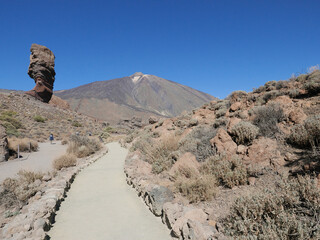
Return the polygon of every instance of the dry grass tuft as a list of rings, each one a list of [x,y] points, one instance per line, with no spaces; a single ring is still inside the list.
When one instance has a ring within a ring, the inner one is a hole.
[[[62,168],[66,168],[71,167],[76,165],[77,161],[76,156],[72,154],[65,154],[57,158],[53,161],[53,168],[57,170],[61,170]]]
[[[85,136],[80,136],[74,135],[70,137],[69,145],[67,151],[70,154],[74,154],[75,156],[80,158],[88,156],[96,152],[101,149],[101,144],[98,139],[94,138],[90,138]]]
[[[35,141],[28,138],[20,138],[12,137],[8,139],[8,146],[11,151],[17,152],[18,150],[18,144],[19,146],[19,151],[23,152],[30,151],[37,151],[38,149],[38,143]]]
[[[217,187],[217,182],[216,178],[212,175],[208,174],[200,174],[193,169],[184,167],[180,167],[176,177],[175,187],[182,195],[188,199],[190,203],[194,203],[202,201],[210,201],[213,197],[217,195],[218,191]]]
[[[20,206],[26,204],[29,198],[35,195],[35,193],[39,190],[43,176],[43,173],[38,173],[27,171],[22,170],[18,172],[18,178],[7,178],[3,181],[2,186],[2,191],[0,194],[0,204],[2,204],[6,207]]]

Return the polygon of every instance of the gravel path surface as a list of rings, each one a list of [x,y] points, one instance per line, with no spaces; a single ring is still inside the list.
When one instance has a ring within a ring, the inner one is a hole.
[[[52,144],[49,143],[51,142],[39,143],[39,149],[37,152],[27,153],[22,153],[23,159],[9,160],[10,161],[0,163],[0,184],[6,177],[13,177],[21,170],[38,171],[43,172],[47,172],[53,170],[52,165],[53,160],[57,157],[63,155],[66,151],[68,145],[61,145],[61,142],[57,141]]]
[[[69,191],[66,199],[61,205],[56,217],[56,221],[53,227],[48,233],[52,240],[86,240],[90,239],[95,240],[161,240],[171,239],[169,231],[163,223],[150,212],[142,201],[131,187],[127,185],[123,168],[127,150],[123,148],[116,142],[107,144],[109,150],[108,154],[82,171],[76,178]]]

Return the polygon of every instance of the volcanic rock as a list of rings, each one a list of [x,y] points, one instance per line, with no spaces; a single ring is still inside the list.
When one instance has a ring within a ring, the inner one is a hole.
[[[30,59],[30,63],[28,71],[29,76],[35,80],[36,86],[31,90],[25,93],[37,98],[37,99],[47,103],[49,102],[52,96],[53,92],[53,86],[55,78],[55,69],[54,71],[55,62],[54,64],[55,57],[51,50],[44,46],[36,44],[32,44],[30,51],[31,51]]]

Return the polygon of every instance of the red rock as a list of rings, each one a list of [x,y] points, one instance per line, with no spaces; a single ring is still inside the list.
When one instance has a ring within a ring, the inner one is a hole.
[[[179,157],[179,158],[175,164],[171,168],[169,173],[172,175],[174,175],[179,169],[179,168],[183,167],[190,168],[198,172],[198,170],[200,166],[199,162],[197,161],[195,156],[192,153],[188,152]]]
[[[32,96],[41,101],[48,103],[52,97],[53,91],[53,87],[55,79],[55,69],[54,71],[55,62],[54,64],[55,57],[51,50],[50,51],[47,47],[36,44],[32,44],[30,51],[31,51],[30,62],[28,73],[30,77],[34,79],[36,86],[31,90],[25,93]]]
[[[216,149],[218,153],[224,153],[229,156],[230,156],[236,153],[237,149],[237,145],[232,139],[228,133],[222,128],[219,128],[216,135],[213,139],[210,140],[211,145]]]

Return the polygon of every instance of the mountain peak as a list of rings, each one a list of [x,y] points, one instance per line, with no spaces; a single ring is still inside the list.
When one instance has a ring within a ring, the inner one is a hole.
[[[140,81],[143,77],[148,76],[147,74],[143,74],[142,72],[137,72],[130,76],[131,80],[132,78],[133,83],[136,83]]]

